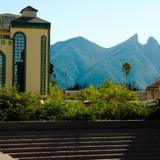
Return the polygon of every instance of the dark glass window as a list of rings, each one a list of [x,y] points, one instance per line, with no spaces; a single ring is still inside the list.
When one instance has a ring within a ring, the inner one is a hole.
[[[15,18],[16,17],[5,16],[1,17],[3,18],[2,21],[3,24],[10,24],[12,20],[13,21]]]
[[[10,36],[9,35],[5,35],[2,37],[6,38],[10,38]]]
[[[42,95],[45,94],[46,90],[46,36],[42,36],[41,39],[41,93]]]
[[[20,90],[18,91],[24,92],[25,90],[25,71],[24,73],[25,69],[25,53],[26,43],[26,39],[24,34],[20,32],[19,32],[14,35],[14,47],[13,62],[14,62],[13,65],[14,65],[13,68],[13,85],[17,87]]]
[[[3,87],[5,83],[5,55],[3,54],[4,53],[0,51],[0,87]]]

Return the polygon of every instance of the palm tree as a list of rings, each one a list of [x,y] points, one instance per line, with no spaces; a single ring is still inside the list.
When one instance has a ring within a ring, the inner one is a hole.
[[[126,63],[122,64],[122,71],[125,73],[126,77],[126,87],[127,85],[127,79],[128,75],[130,72],[132,68],[130,64],[128,62],[124,62]]]

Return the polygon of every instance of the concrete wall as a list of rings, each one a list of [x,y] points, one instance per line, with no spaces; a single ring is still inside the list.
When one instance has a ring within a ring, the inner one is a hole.
[[[0,131],[28,131],[26,130],[33,131],[38,131],[36,130],[43,131],[51,131],[56,130],[54,131],[61,130],[73,130],[88,129],[86,130],[95,129],[93,130],[100,129],[108,130],[111,129],[138,129],[143,129],[147,128],[154,129],[160,129],[160,121],[156,120],[145,121],[141,120],[123,120],[119,121],[119,120],[112,120],[107,121],[56,121],[52,121],[32,122],[0,122]]]

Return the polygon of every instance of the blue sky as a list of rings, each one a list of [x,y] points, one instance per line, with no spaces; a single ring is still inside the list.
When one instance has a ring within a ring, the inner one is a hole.
[[[155,38],[160,42],[160,0],[18,0],[2,1],[0,2],[1,8],[0,13],[19,13],[21,9],[29,5],[30,5],[39,10],[38,16],[51,22],[52,23],[51,38],[51,42],[52,44],[58,41],[63,41],[73,37],[82,36],[104,47],[110,47],[122,42],[130,37],[136,33],[138,33],[139,37],[139,41],[144,44],[147,40],[149,36],[153,36]]]

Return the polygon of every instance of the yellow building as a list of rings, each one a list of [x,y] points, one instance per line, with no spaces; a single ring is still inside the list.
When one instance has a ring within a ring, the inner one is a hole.
[[[49,93],[49,73],[50,75],[49,66],[49,61],[50,54],[49,56],[50,46],[50,23],[37,17],[37,10],[29,6],[21,10],[20,15],[6,14],[0,14],[0,87],[5,86],[6,88],[10,88],[15,85],[19,91],[26,92],[35,92],[43,95]]]

